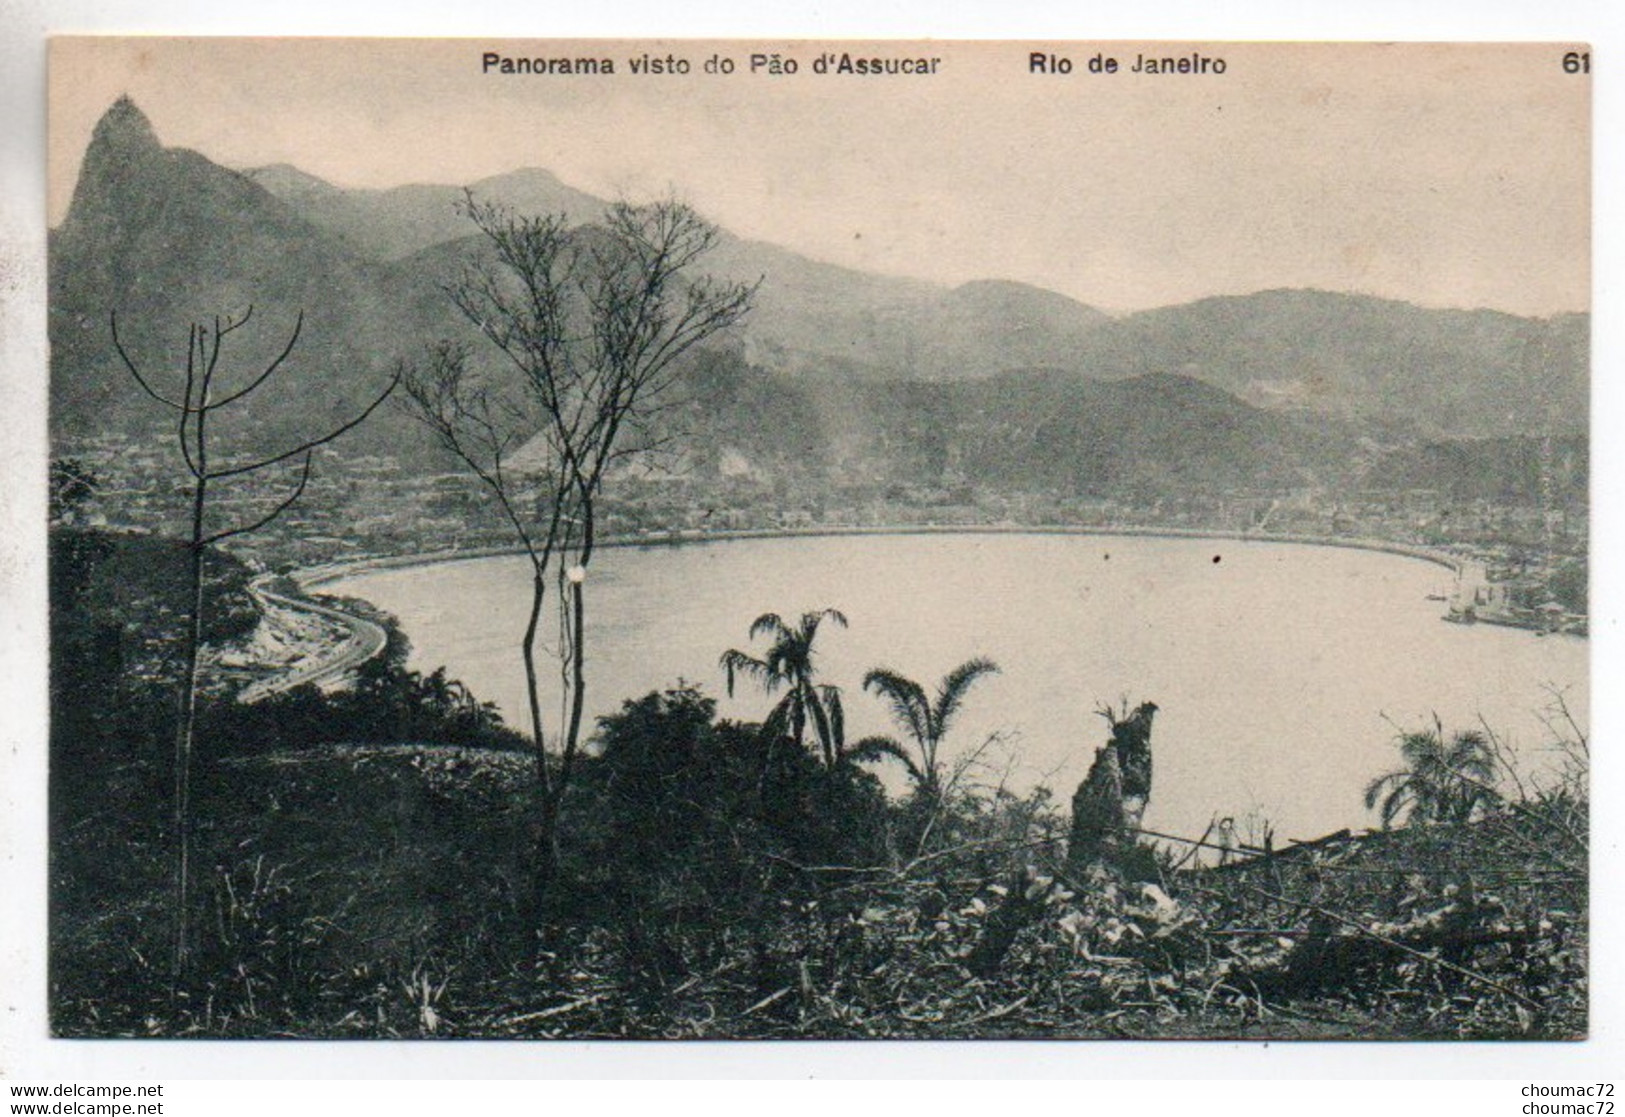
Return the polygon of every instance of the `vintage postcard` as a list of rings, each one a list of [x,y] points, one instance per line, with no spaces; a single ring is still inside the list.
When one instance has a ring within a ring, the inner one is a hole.
[[[1589,1034],[1589,517],[1591,48],[1586,44],[60,38],[49,51],[50,635],[49,1029],[59,1038],[946,1039],[1582,1039]]]

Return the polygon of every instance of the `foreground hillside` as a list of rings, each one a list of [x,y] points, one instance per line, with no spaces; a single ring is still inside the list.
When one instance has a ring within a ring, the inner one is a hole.
[[[62,1035],[665,1037],[906,1037],[1561,1038],[1585,1034],[1585,888],[1556,877],[1523,842],[1539,828],[1382,835],[1239,869],[1172,873],[1154,885],[1058,879],[1018,865],[1054,861],[1055,843],[1031,842],[1056,820],[1025,816],[1028,804],[983,804],[963,821],[979,834],[959,853],[862,870],[818,872],[761,854],[749,860],[769,892],[748,921],[722,925],[693,881],[620,879],[620,891],[605,894],[606,879],[581,880],[568,921],[554,931],[534,965],[512,924],[524,877],[523,758],[505,753],[427,746],[329,748],[226,765],[209,780],[209,861],[199,980],[176,1017],[167,1010],[162,964],[163,872],[140,863],[153,845],[130,843],[131,860],[87,880],[91,843],[113,838],[105,824],[81,818],[55,850],[54,1028]],[[1377,938],[1337,937],[1326,913],[1333,910],[1392,937],[1421,916],[1464,918],[1463,886],[1496,913],[1446,952],[1453,970]],[[995,970],[973,964],[988,927],[1024,888],[1036,910]],[[1307,969],[1293,954],[1316,934],[1346,953]]]
[[[716,720],[714,703],[689,688],[648,695],[603,722],[568,809],[563,876],[538,910],[531,895],[531,757],[509,747],[422,743],[467,722],[470,705],[456,690],[377,678],[352,697],[296,692],[254,707],[217,706],[206,720],[214,746],[196,781],[197,947],[187,981],[172,990],[167,973],[168,871],[162,720],[86,729],[53,737],[51,1017],[62,1036],[737,1038],[995,1037],[1578,1038],[1587,1031],[1587,917],[1583,781],[1495,808],[1466,823],[1425,825],[1274,850],[1218,838],[1129,849],[1119,866],[1079,867],[1074,822],[1043,790],[1026,799],[955,787],[943,801],[887,800],[873,776],[853,765],[827,769],[787,739],[774,746],[757,727]],[[378,744],[317,744],[373,725]]]

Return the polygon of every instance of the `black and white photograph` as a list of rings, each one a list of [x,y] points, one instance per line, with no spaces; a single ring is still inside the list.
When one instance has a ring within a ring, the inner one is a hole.
[[[1590,1019],[1592,47],[1581,43],[189,38],[59,36],[48,50],[49,632],[47,1029],[58,1040],[556,1040],[1585,1041]]]

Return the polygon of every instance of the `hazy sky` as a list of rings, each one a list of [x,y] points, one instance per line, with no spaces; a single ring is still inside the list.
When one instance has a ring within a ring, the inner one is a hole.
[[[340,185],[381,187],[413,182],[465,183],[522,166],[545,167],[573,186],[604,196],[675,190],[731,231],[849,266],[948,282],[1001,277],[1043,285],[1105,309],[1126,310],[1287,285],[1360,291],[1437,306],[1487,306],[1531,315],[1588,308],[1590,79],[1562,72],[1563,46],[1000,44],[647,43],[160,39],[56,39],[51,48],[51,222],[61,220],[95,119],[127,91],[149,115],[161,140],[240,168],[285,161]],[[943,59],[934,77],[817,76],[811,63],[824,50]],[[480,72],[483,54],[611,57],[614,77],[502,76]],[[1224,58],[1224,75],[1151,76],[1126,72],[1138,55],[1190,55]],[[646,50],[688,58],[695,72],[679,77],[632,75],[626,62]],[[1047,49],[1071,58],[1070,76],[1029,74],[1028,50]],[[794,77],[747,73],[753,50],[798,60]],[[702,63],[716,53],[736,61],[733,76],[705,75]],[[1096,51],[1119,59],[1114,76],[1087,72]]]

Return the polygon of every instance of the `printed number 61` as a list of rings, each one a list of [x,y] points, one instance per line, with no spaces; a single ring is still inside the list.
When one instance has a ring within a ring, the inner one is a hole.
[[[1568,52],[1563,55],[1562,62],[1562,67],[1565,73],[1571,74],[1590,73],[1590,59],[1589,52]]]

